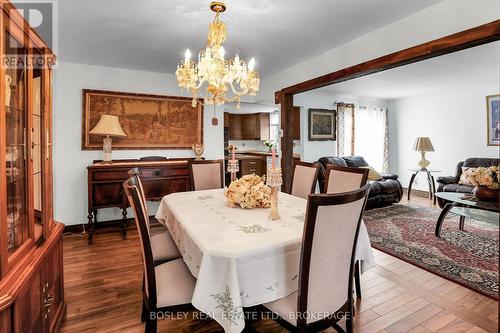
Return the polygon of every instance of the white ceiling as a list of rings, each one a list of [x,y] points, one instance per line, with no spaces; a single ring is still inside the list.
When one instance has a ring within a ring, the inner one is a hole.
[[[58,4],[59,16],[59,60],[64,61],[169,73],[173,73],[186,48],[190,48],[195,54],[205,45],[208,26],[213,17],[208,7],[210,0],[59,0]],[[262,76],[272,74],[383,26],[401,19],[436,3],[441,0],[415,0],[411,1],[391,0],[310,0],[306,1],[288,0],[228,0],[228,9],[222,16],[228,27],[228,39],[225,45],[227,55],[231,56],[238,51],[242,58],[256,57],[257,67]]]
[[[451,89],[459,89],[463,83],[464,88],[474,86],[474,82],[481,86],[487,82],[500,87],[500,42],[491,43],[457,52],[370,75],[336,84],[316,90],[318,92],[355,97],[366,97],[386,99],[393,99],[434,93]]]

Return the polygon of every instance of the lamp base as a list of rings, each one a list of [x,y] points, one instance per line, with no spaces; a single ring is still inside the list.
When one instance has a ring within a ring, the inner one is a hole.
[[[430,165],[430,161],[426,160],[425,157],[425,152],[421,152],[421,159],[418,164],[419,167],[423,170],[428,169],[426,168]]]
[[[108,136],[106,136],[103,140],[103,163],[110,164],[108,163],[112,163],[112,138]]]

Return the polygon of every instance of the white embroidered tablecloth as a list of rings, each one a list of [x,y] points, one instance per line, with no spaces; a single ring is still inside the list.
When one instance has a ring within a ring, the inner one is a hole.
[[[282,298],[297,290],[300,253],[306,206],[306,200],[284,193],[279,193],[279,204],[280,220],[272,221],[268,219],[269,209],[245,209],[228,207],[222,189],[174,193],[163,197],[155,218],[168,228],[188,267],[197,280],[192,302],[195,307],[220,323],[227,333],[242,332],[245,324],[242,307],[254,306]],[[375,266],[373,254],[365,225],[361,223],[355,259],[363,261],[362,270],[365,271]]]

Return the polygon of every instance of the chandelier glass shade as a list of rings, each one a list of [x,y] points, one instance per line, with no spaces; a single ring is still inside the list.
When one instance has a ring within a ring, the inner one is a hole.
[[[198,62],[192,61],[190,49],[186,50],[184,59],[177,67],[176,74],[178,85],[183,89],[189,90],[193,97],[192,106],[196,107],[201,89],[205,89],[204,103],[209,104],[220,105],[226,103],[236,102],[238,110],[240,106],[240,100],[242,96],[247,95],[255,96],[259,88],[260,82],[259,74],[255,70],[255,62],[254,57],[247,62],[241,59],[237,55],[232,59],[225,59],[225,51],[222,45],[226,39],[226,27],[220,18],[220,13],[224,12],[226,8],[224,4],[220,2],[211,2],[210,9],[215,12],[215,17],[209,25],[209,31],[206,48],[199,52]]]

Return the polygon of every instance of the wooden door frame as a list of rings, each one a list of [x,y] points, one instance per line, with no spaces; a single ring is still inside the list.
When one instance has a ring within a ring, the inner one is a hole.
[[[293,95],[345,81],[413,63],[496,41],[500,40],[500,19],[491,22],[408,48],[352,66],[292,85],[275,92],[275,104],[281,104],[281,122],[282,136],[281,141],[282,157],[283,191],[290,193],[291,185],[293,161],[293,145],[292,130],[293,122]]]

